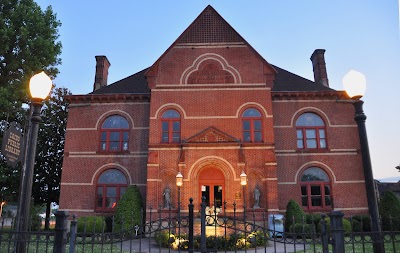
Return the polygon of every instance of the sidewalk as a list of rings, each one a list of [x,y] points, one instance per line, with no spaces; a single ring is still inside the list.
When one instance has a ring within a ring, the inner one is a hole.
[[[187,252],[187,250],[176,251],[171,249],[165,248],[160,248],[155,242],[152,238],[142,238],[141,240],[137,239],[135,240],[127,241],[123,242],[122,247],[124,251],[140,253],[155,252],[163,253],[167,253],[172,252],[172,253],[183,252]],[[296,252],[305,250],[303,244],[295,244],[297,245],[292,244],[274,243],[273,241],[269,241],[266,250],[262,247],[247,249],[246,252],[253,253],[260,253],[264,252],[273,253],[277,253]],[[237,250],[237,252],[245,252],[245,250]],[[306,249],[309,249],[309,245],[305,245]],[[229,253],[235,252],[233,251],[225,251]],[[211,248],[209,252],[214,252]],[[195,252],[199,252],[197,249]],[[220,252],[225,252],[224,250]]]

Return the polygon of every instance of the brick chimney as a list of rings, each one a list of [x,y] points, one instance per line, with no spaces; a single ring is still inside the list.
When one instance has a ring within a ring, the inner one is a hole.
[[[95,56],[96,60],[96,68],[94,85],[93,87],[93,91],[97,90],[105,86],[107,86],[108,70],[111,65],[106,56]]]
[[[329,87],[329,83],[327,75],[325,59],[324,58],[325,49],[316,49],[311,56],[310,59],[312,61],[314,76],[315,83],[323,85],[327,87]]]

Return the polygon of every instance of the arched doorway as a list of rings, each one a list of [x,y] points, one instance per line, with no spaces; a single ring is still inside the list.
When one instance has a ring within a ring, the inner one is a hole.
[[[200,198],[205,197],[205,201],[207,204],[207,206],[218,208],[222,211],[223,204],[225,197],[225,179],[224,175],[221,170],[214,167],[207,167],[200,172],[199,178]]]

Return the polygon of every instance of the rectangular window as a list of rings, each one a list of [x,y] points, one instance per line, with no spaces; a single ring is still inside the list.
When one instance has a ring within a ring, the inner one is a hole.
[[[103,198],[103,187],[98,187],[97,190],[97,207],[102,208]]]
[[[300,148],[304,148],[303,135],[303,131],[301,130],[297,130],[297,147]]]
[[[317,148],[317,147],[316,131],[315,130],[311,130],[307,129],[306,132],[306,142],[307,148]]]
[[[107,187],[106,190],[106,208],[111,208],[115,207],[116,203],[117,192],[117,188],[115,187]]]
[[[320,148],[326,148],[326,144],[325,131],[324,129],[320,129],[319,132],[319,136]]]
[[[302,200],[302,206],[306,206],[307,208],[308,204],[308,201],[307,186],[301,186],[301,192],[302,198],[301,196]]]

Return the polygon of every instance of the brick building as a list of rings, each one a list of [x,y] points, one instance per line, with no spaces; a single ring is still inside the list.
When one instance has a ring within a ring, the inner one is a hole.
[[[96,67],[94,91],[86,95],[73,95],[68,98],[70,103],[61,188],[60,208],[81,215],[111,212],[128,185],[138,185],[148,208],[177,208],[178,188],[175,183],[178,172],[183,175],[183,185],[180,190],[183,212],[187,209],[188,198],[193,197],[196,210],[203,195],[210,206],[220,207],[222,212],[231,212],[235,201],[239,212],[245,207],[271,213],[284,212],[289,199],[295,199],[307,212],[341,210],[347,214],[368,212],[357,127],[354,118],[354,110],[351,101],[344,92],[331,89],[328,80],[324,56],[325,50],[316,49],[311,57],[315,80],[308,80],[271,64],[266,60],[209,5],[152,66],[117,82],[107,85],[107,77],[110,63],[105,56],[96,56]],[[240,185],[240,175],[244,172],[247,176],[247,186]],[[228,207],[221,206],[225,200]]]

